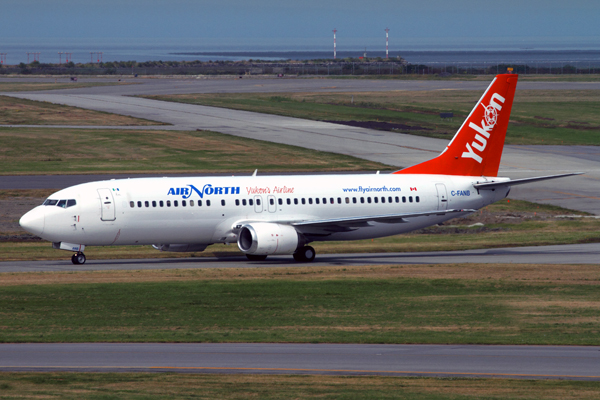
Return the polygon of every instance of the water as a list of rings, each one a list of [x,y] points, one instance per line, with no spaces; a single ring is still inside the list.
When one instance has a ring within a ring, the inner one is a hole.
[[[333,59],[332,45],[326,39],[266,40],[253,39],[239,42],[231,39],[182,39],[156,40],[134,39],[110,40],[70,39],[3,39],[0,43],[0,53],[6,53],[5,63],[10,65],[28,62],[27,52],[40,53],[39,56],[29,55],[29,62],[39,58],[41,63],[52,63],[65,62],[65,55],[59,56],[59,52],[72,52],[71,60],[76,63],[118,61],[214,61],[218,60],[231,61],[254,59],[271,60]],[[600,39],[555,38],[551,40],[535,38],[490,43],[483,39],[435,39],[406,39],[401,46],[395,45],[392,37],[390,41],[390,58],[402,57],[412,64],[455,64],[459,63],[476,65],[501,63],[522,64],[577,64],[582,67],[589,65],[600,66]],[[363,39],[353,39],[349,44],[338,38],[337,59],[362,56],[366,47],[367,57],[385,57],[382,40],[375,38]]]

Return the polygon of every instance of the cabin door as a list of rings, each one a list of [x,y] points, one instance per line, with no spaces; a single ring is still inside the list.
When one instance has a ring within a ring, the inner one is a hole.
[[[98,193],[100,198],[101,206],[101,221],[115,221],[116,217],[115,205],[111,190],[109,189],[98,189]]]

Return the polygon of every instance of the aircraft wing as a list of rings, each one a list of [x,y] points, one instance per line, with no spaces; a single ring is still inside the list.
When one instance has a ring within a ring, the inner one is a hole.
[[[493,189],[523,184],[532,183],[534,182],[571,176],[584,174],[584,172],[578,172],[574,173],[571,173],[530,178],[517,179],[513,180],[494,182],[493,181],[489,182],[478,183],[473,185],[476,189]]]
[[[329,234],[335,232],[346,232],[355,230],[361,227],[368,227],[372,222],[387,223],[405,223],[407,218],[412,218],[439,215],[440,216],[450,214],[465,214],[477,211],[473,209],[453,209],[451,210],[439,210],[424,212],[379,215],[344,218],[339,218],[291,222],[290,225],[305,233],[315,234],[319,232],[322,234]]]

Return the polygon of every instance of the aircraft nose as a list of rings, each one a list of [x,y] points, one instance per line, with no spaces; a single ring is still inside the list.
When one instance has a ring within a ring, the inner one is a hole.
[[[22,216],[19,222],[20,226],[28,232],[38,236],[41,236],[44,230],[45,222],[45,218],[44,211],[43,207],[37,207]]]

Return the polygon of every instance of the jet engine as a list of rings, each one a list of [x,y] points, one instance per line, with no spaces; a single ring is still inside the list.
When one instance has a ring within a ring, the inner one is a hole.
[[[273,223],[260,222],[243,225],[240,229],[238,239],[238,247],[243,253],[253,255],[274,255],[293,254],[301,243],[298,233],[292,226]]]

